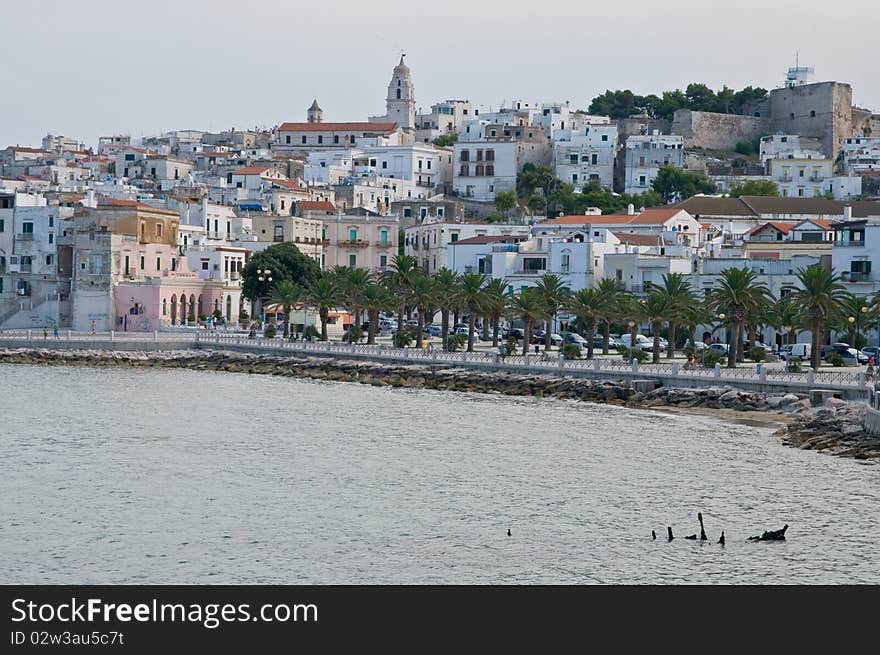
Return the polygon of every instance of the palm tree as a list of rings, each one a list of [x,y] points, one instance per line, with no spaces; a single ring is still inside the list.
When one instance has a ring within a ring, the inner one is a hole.
[[[393,256],[391,267],[384,273],[383,280],[390,290],[397,294],[399,306],[398,325],[398,334],[402,334],[403,330],[404,316],[406,313],[406,304],[410,282],[417,272],[417,263],[415,257],[404,255]]]
[[[340,289],[345,301],[353,316],[355,326],[359,328],[362,324],[363,297],[365,289],[373,282],[374,276],[368,270],[356,268],[338,266],[334,268],[333,273],[338,277]]]
[[[669,313],[666,318],[668,322],[668,341],[667,358],[672,359],[674,355],[676,338],[676,324],[684,310],[695,302],[692,288],[682,273],[672,273],[662,276],[663,283],[658,290],[669,300]]]
[[[337,305],[340,301],[340,291],[337,277],[332,272],[322,272],[311,284],[308,288],[306,293],[306,297],[311,305],[317,308],[321,322],[321,341],[328,341],[327,327],[327,323],[329,315],[329,310]]]
[[[512,314],[524,323],[523,355],[527,354],[531,337],[531,327],[546,316],[546,301],[542,294],[534,287],[530,287],[522,290],[519,295],[514,296],[510,298],[510,309]]]
[[[442,343],[446,345],[449,329],[449,324],[450,314],[454,307],[456,302],[456,278],[454,273],[450,270],[444,267],[439,270],[434,276],[436,295],[436,302],[441,314],[441,335]]]
[[[282,280],[275,283],[271,289],[269,298],[271,302],[282,306],[284,314],[284,323],[283,336],[286,340],[289,336],[290,312],[293,307],[301,301],[303,295],[303,291],[302,287],[291,280]]]
[[[497,348],[499,343],[500,321],[507,305],[507,282],[502,278],[493,278],[488,281],[484,288],[483,308],[484,316],[484,330],[490,319],[492,323],[492,344],[493,348]]]
[[[772,309],[769,316],[769,321],[771,326],[778,330],[784,330],[787,335],[789,343],[795,343],[797,339],[797,331],[803,328],[802,319],[800,309],[792,301],[790,294],[781,297],[775,304]]]
[[[476,317],[482,310],[484,299],[484,292],[485,276],[478,273],[466,273],[460,278],[456,295],[463,309],[468,315],[468,341],[467,352],[473,352],[474,337]]]
[[[680,318],[688,328],[688,340],[692,349],[696,350],[696,332],[699,325],[706,325],[711,323],[714,319],[713,313],[705,301],[699,301],[695,299],[692,303],[683,309],[680,314]]]
[[[638,342],[638,328],[640,323],[645,319],[646,315],[644,304],[641,301],[629,294],[621,295],[617,303],[616,314],[629,327],[630,335],[630,351],[636,350]]]
[[[822,331],[826,320],[838,310],[845,297],[846,291],[837,274],[820,266],[810,266],[796,270],[796,275],[801,288],[789,294],[793,302],[798,304],[804,317],[809,317],[812,335],[811,358],[811,367],[817,370],[821,362],[821,346],[823,339]]]
[[[731,342],[728,346],[728,367],[735,367],[740,347],[742,327],[747,316],[758,308],[772,302],[769,290],[764,283],[758,282],[756,273],[748,268],[730,268],[723,270],[716,285],[708,294],[710,304],[715,312],[725,313],[731,329]]]
[[[592,360],[594,348],[594,338],[597,322],[604,314],[605,308],[605,299],[598,288],[586,288],[576,292],[569,301],[568,309],[577,317],[578,321],[586,324],[587,332],[587,358]]]
[[[544,297],[547,308],[546,312],[549,320],[549,324],[546,331],[545,342],[545,351],[550,351],[552,343],[552,334],[554,327],[556,316],[560,308],[566,304],[571,294],[571,290],[559,275],[551,273],[545,273],[537,283],[535,287]]]
[[[368,312],[368,338],[367,343],[370,345],[375,345],[375,340],[379,319],[380,312],[394,308],[396,304],[396,297],[383,285],[373,282],[364,289],[363,296],[364,309]]]
[[[857,340],[859,328],[866,323],[875,323],[877,318],[876,309],[866,296],[859,296],[847,292],[843,297],[838,310],[838,325],[848,332],[850,346],[858,349]]]
[[[645,319],[651,323],[653,335],[653,352],[652,363],[657,364],[660,359],[660,334],[663,322],[676,311],[672,298],[662,291],[653,291],[647,297],[643,304]],[[673,350],[673,343],[669,342],[669,349]]]
[[[422,347],[425,324],[425,320],[430,306],[434,301],[436,292],[434,280],[431,278],[422,274],[417,274],[410,280],[409,289],[409,296],[411,304],[418,310],[418,332],[416,338],[416,348]]]
[[[603,278],[598,284],[596,288],[601,298],[601,305],[602,309],[599,318],[603,325],[603,343],[602,354],[606,356],[609,352],[610,332],[610,324],[617,314],[618,305],[622,298],[628,295],[621,282],[611,278]]]

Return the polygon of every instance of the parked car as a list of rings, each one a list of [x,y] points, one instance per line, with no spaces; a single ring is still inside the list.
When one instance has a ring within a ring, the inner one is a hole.
[[[520,328],[510,328],[504,338],[508,338],[512,337],[521,342],[524,338],[524,330]]]
[[[566,332],[562,334],[564,342],[567,343],[574,344],[582,347],[586,347],[588,341],[580,335],[574,332]]]
[[[708,348],[707,344],[701,341],[697,341],[693,346],[695,352],[702,352]],[[688,349],[692,347],[689,338],[684,345],[684,349]]]
[[[811,344],[807,343],[797,343],[793,344],[788,344],[781,347],[779,353],[779,357],[787,362],[790,357],[797,357],[803,361],[809,360],[811,356]]]
[[[869,360],[868,356],[845,343],[840,342],[830,344],[828,352],[823,357],[827,362],[827,358],[833,353],[839,353],[844,359],[846,365],[867,364]]]
[[[546,342],[546,330],[535,330],[532,335],[532,345],[544,345]],[[551,333],[551,346],[559,346],[563,341],[562,336],[555,333]]]
[[[635,348],[647,352],[653,352],[653,337],[648,337],[644,335],[638,334]],[[623,334],[619,340],[619,344],[628,348],[630,347],[631,334]],[[666,350],[661,339],[660,346],[660,351],[662,352]]]
[[[880,362],[880,347],[874,346],[867,346],[861,349],[861,353],[870,359],[873,356],[875,360],[875,364]]]
[[[431,337],[441,337],[442,326],[435,324],[429,324],[426,328],[426,333]]]
[[[729,344],[715,342],[709,345],[708,349],[722,356],[727,356],[729,352]]]
[[[463,335],[467,336],[469,333],[469,327],[467,326],[456,326],[453,332],[453,335],[457,336],[459,335]]]

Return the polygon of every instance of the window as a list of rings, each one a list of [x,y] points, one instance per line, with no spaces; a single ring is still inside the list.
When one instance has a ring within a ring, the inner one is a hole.
[[[792,121],[795,117],[795,115],[792,111],[792,113],[790,113],[790,119],[792,119]]]
[[[205,271],[209,270],[209,262],[207,261],[202,261],[201,264],[201,270]]]
[[[421,207],[420,210],[420,215],[421,219],[423,219],[427,218],[428,214],[428,208],[426,207]]]
[[[291,142],[291,137],[290,135],[286,135],[285,140],[286,144],[290,144]]]
[[[436,210],[436,215],[441,218],[444,217],[445,213],[445,208],[443,207],[438,207]]]
[[[156,270],[159,271],[161,270],[161,257],[157,257],[156,262]]]
[[[485,170],[486,177],[487,176],[494,176],[494,166],[492,165],[486,165]]]
[[[387,169],[387,161],[383,161],[382,163],[382,167],[383,169]],[[420,164],[422,163],[420,162],[419,162]]]
[[[405,207],[403,210],[403,216],[407,218],[412,216],[412,209],[409,207]]]
[[[23,234],[33,234],[34,230],[34,223],[32,222],[24,222],[22,225],[22,230]]]
[[[387,244],[388,240],[388,230],[386,229],[381,229],[380,232],[380,243],[384,245],[385,244]]]
[[[386,268],[387,266],[387,256],[385,255],[380,255],[380,268]]]
[[[156,169],[155,167],[151,167],[151,176],[155,177],[156,175]]]
[[[484,174],[484,166],[481,164],[477,164],[475,167],[475,176],[483,176]]]
[[[334,135],[333,138],[334,145],[339,143],[339,135]]]
[[[401,99],[401,90],[399,87],[396,91],[396,97],[397,99]]]
[[[608,136],[607,134],[603,134],[601,137],[601,141],[606,142],[608,141]]]
[[[452,232],[450,235],[450,241],[454,243],[458,241],[459,237],[459,233],[457,232]]]
[[[460,161],[465,162],[469,161],[469,150],[462,150],[460,153]]]
[[[431,170],[432,166],[432,164],[431,160],[427,160],[426,166],[427,170]]]
[[[46,255],[45,260],[46,266],[51,266],[53,263],[53,255],[49,254],[50,255]]]
[[[4,232],[5,228],[5,221],[4,219],[0,219],[0,233]]]
[[[142,271],[145,269],[145,258],[142,254],[140,257],[140,267]]]
[[[816,114],[815,110],[811,110],[810,113],[810,117],[815,117],[816,115]]]
[[[578,180],[578,175],[576,174],[572,174],[572,184],[576,184]]]
[[[570,158],[570,163],[573,164],[577,164],[578,162],[578,156],[577,154],[573,154],[569,156]]]
[[[54,243],[54,235],[53,233],[49,233],[48,236],[48,243],[50,244]]]
[[[54,227],[54,216],[50,215],[48,218],[48,227],[50,227],[50,228]]]
[[[171,269],[172,271],[176,271],[177,267],[176,265],[177,261],[177,258],[172,258],[171,263]]]
[[[133,154],[125,154],[125,158],[124,156],[125,161],[134,161],[135,159],[135,155]]]
[[[481,149],[477,149],[476,152],[476,161],[482,161],[483,159],[483,150]]]
[[[352,268],[356,268],[357,266],[357,257],[355,254],[351,254],[350,256],[349,254],[349,267]]]
[[[641,186],[645,186],[646,184],[646,177],[645,175],[641,175],[639,178],[639,185]]]
[[[130,259],[128,255],[126,255],[124,259],[124,275],[127,276],[130,274]]]
[[[593,165],[597,165],[598,161],[598,155],[595,153],[593,153],[591,159],[591,164]]]
[[[163,235],[163,224],[161,223],[156,223],[155,226],[155,232],[157,237],[162,237]]]
[[[301,138],[301,142],[302,144],[306,144],[307,142],[307,138],[304,134]]]
[[[468,165],[466,164],[461,164],[460,169],[460,173],[458,174],[463,177],[468,176]]]
[[[280,201],[280,209],[283,210],[285,209],[285,201],[286,200],[282,199]],[[227,224],[228,226],[228,223]]]
[[[282,242],[284,239],[284,232],[283,225],[275,225],[274,227],[273,240],[276,242]]]

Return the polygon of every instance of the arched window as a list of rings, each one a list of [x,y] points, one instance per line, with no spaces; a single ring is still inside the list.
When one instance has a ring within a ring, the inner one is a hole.
[[[401,99],[401,90],[402,89],[398,88],[396,94],[397,99]]]
[[[163,299],[162,304],[162,314],[163,316],[167,316],[167,299]]]

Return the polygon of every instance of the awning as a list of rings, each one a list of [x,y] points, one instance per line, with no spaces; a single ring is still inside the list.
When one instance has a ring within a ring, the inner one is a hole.
[[[262,211],[262,205],[258,203],[242,203],[238,206],[241,210],[254,211]]]

